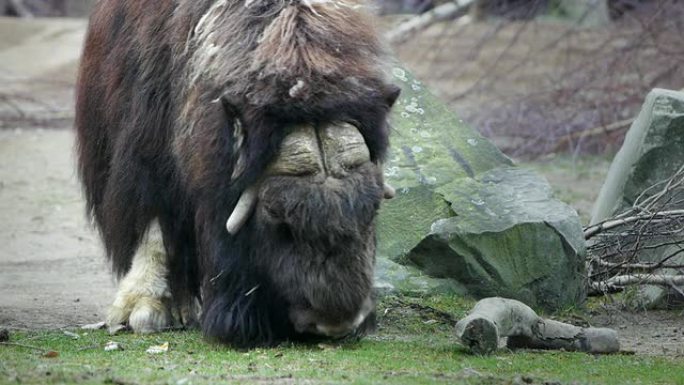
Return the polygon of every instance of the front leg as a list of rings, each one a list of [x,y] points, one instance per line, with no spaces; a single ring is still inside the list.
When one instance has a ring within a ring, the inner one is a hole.
[[[172,312],[172,298],[168,283],[168,274],[167,259],[162,240],[161,231],[158,223],[154,222],[134,257],[130,270],[120,282],[116,297],[108,313],[107,322],[110,332],[115,332],[127,324],[134,332],[143,334],[157,332],[173,326],[174,318]]]

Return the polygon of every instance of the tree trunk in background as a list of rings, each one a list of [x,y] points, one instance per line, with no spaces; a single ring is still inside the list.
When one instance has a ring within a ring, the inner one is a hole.
[[[572,19],[585,26],[603,26],[610,22],[609,8],[607,0],[560,0],[559,5],[560,9]]]

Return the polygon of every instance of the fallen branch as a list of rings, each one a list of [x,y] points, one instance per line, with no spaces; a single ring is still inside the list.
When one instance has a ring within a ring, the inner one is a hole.
[[[404,41],[417,32],[425,29],[431,25],[442,21],[449,20],[464,14],[475,0],[455,0],[441,5],[435,8],[430,11],[414,17],[392,29],[391,31],[387,32],[385,36],[390,43],[399,43]]]
[[[684,212],[681,197],[684,192],[684,164],[670,178],[657,182],[642,191],[628,210],[585,229],[584,234],[587,240],[601,233],[601,238],[589,246],[590,257],[587,261],[588,295],[595,296],[623,291],[626,287],[634,285],[655,285],[674,290],[684,297],[684,292],[680,287],[684,282],[684,275],[675,275],[678,269],[684,269],[684,264],[679,257],[684,253]],[[657,250],[669,246],[674,250]]]
[[[622,130],[628,128],[633,123],[634,119],[628,119],[604,125],[581,131],[568,134],[560,138],[554,148],[554,152],[558,152],[569,146],[572,141],[583,139],[599,135],[606,134],[616,131]]]
[[[563,349],[567,351],[579,351],[591,353],[614,353],[620,349],[616,330],[604,328],[584,328],[556,321],[541,318],[529,307],[519,301],[497,297],[483,299],[478,302],[468,316],[458,322],[456,326],[456,334],[463,345],[467,347],[475,354],[488,354],[493,352],[499,347],[502,337],[508,337],[507,347],[512,348],[555,349]]]
[[[603,281],[595,281],[590,283],[590,295],[611,292],[621,291],[623,287],[633,285],[653,285],[671,287],[675,287],[680,285],[684,285],[684,275],[649,274],[632,274],[626,275],[615,276]]]
[[[0,342],[0,345],[17,347],[38,351],[44,353],[50,352],[46,349],[45,349],[35,346],[18,343],[10,342]]]
[[[684,253],[684,249],[679,249],[657,262],[634,263],[620,262],[610,262],[600,258],[594,258],[592,261],[597,263],[599,266],[606,267],[613,269],[635,270],[650,271],[658,269],[680,269],[684,268],[684,264],[666,264],[666,262],[680,254]],[[645,246],[642,250],[647,248]]]
[[[635,201],[631,211],[638,210],[642,212],[650,212],[656,204],[660,203],[661,199],[665,197],[676,189],[682,188],[680,187],[684,185],[684,163],[670,178],[654,185],[646,189],[639,195]],[[657,193],[646,198],[643,198],[653,189],[661,184],[665,184],[665,187]],[[616,218],[620,218],[629,215],[630,211],[627,211]]]
[[[640,221],[651,221],[672,220],[673,218],[684,217],[684,209],[680,209],[676,210],[672,210],[662,211],[654,213],[642,214],[618,219],[608,220],[589,227],[584,230],[585,241],[600,233],[623,225]]]

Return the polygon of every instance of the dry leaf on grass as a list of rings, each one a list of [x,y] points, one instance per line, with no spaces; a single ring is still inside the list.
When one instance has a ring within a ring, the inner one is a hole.
[[[59,353],[55,351],[48,351],[43,354],[43,357],[48,358],[55,358],[59,357]]]

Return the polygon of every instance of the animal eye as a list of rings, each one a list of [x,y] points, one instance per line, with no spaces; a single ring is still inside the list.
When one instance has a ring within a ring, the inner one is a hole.
[[[385,92],[384,96],[385,102],[386,102],[388,107],[391,108],[394,104],[398,98],[401,92],[401,88],[398,88],[400,87],[394,85],[390,85]]]
[[[281,239],[285,240],[289,242],[293,242],[294,240],[294,236],[292,232],[292,230],[288,225],[284,224],[280,224],[278,227],[277,231],[281,238]]]

